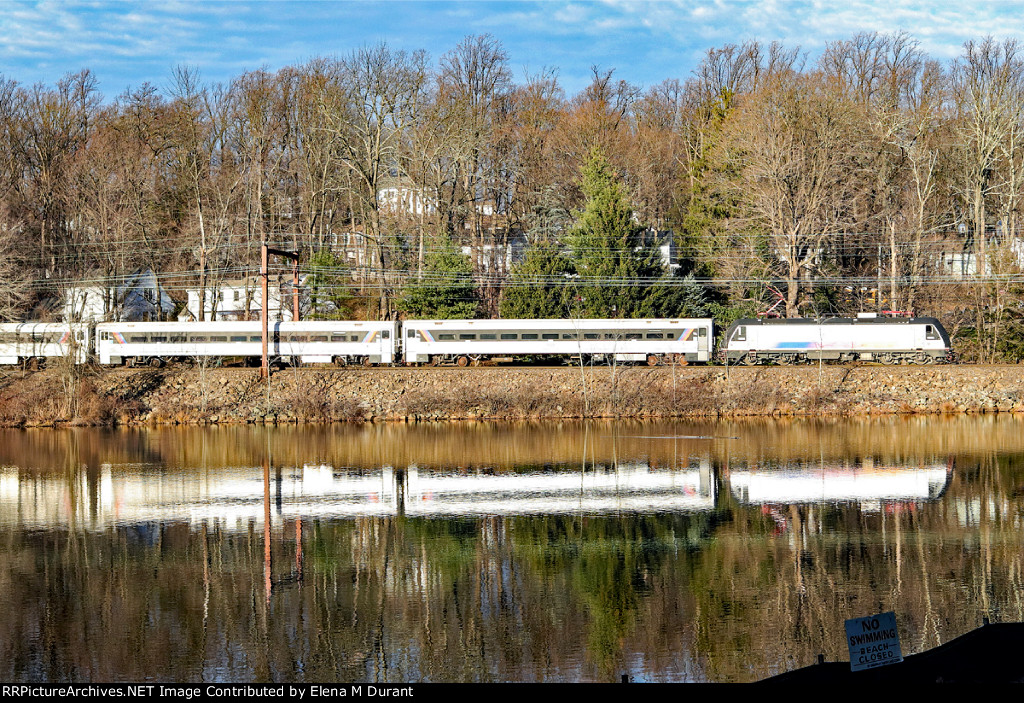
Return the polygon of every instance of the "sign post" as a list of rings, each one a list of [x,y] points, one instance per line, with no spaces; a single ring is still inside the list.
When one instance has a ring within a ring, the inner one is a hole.
[[[861,671],[901,662],[903,661],[894,611],[865,617],[845,620],[845,630],[850,656],[851,671]]]

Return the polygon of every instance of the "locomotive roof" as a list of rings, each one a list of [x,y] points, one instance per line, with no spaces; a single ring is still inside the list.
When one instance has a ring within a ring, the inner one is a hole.
[[[941,326],[940,322],[935,317],[915,317],[911,318],[903,317],[878,317],[862,318],[840,317],[830,317],[828,318],[742,318],[735,321],[732,326],[743,325],[768,325],[827,324],[931,324]]]

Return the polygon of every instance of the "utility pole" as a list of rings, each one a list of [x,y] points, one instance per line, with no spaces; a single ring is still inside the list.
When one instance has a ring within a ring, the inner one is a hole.
[[[262,333],[262,360],[260,378],[265,379],[269,378],[269,271],[269,258],[271,254],[288,258],[292,260],[293,286],[293,321],[299,321],[298,268],[299,252],[282,250],[269,247],[264,241],[261,246],[261,270],[262,300],[261,311]]]

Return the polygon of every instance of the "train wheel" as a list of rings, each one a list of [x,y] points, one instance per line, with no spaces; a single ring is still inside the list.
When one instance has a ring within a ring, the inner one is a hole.
[[[459,356],[456,363],[460,367],[465,367],[468,365],[469,361],[468,357],[464,356]]]
[[[364,357],[362,360],[362,365],[365,367],[371,367],[373,364],[369,357]]]
[[[659,357],[653,354],[647,356],[646,362],[649,367],[653,367],[659,365],[660,361]]]
[[[756,356],[748,354],[740,359],[740,364],[747,366],[752,366],[757,364],[758,360]]]
[[[886,365],[893,365],[898,362],[892,354],[885,353],[878,356],[878,360],[881,364]]]
[[[334,359],[334,365],[338,367],[342,367],[347,366],[348,360],[347,362],[347,357],[343,356],[336,356]]]
[[[441,357],[438,355],[434,355],[430,357],[430,365],[436,367],[441,364]]]
[[[164,366],[164,360],[158,357],[154,357],[149,360],[149,366],[153,368],[160,368]]]
[[[779,356],[776,360],[776,363],[781,366],[787,366],[793,364],[793,358],[789,355],[783,355]]]

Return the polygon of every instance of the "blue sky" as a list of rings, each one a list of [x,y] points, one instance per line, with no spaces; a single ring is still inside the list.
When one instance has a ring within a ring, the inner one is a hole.
[[[956,57],[966,39],[1024,37],[1024,4],[1017,2],[947,3],[891,0],[887,2],[803,0],[717,1],[632,0],[580,1],[389,1],[283,0],[91,2],[0,0],[0,73],[24,84],[53,83],[63,74],[89,67],[98,77],[101,91],[108,99],[145,81],[165,89],[174,66],[184,63],[198,68],[205,81],[226,81],[248,69],[276,69],[322,55],[343,55],[356,48],[384,41],[397,49],[426,49],[435,60],[467,35],[490,33],[505,46],[516,80],[545,68],[555,68],[568,95],[588,84],[592,66],[616,70],[615,76],[647,88],[667,78],[686,79],[707,49],[750,39],[802,47],[813,58],[828,41],[849,38],[858,31],[909,32],[930,56],[945,61]]]

